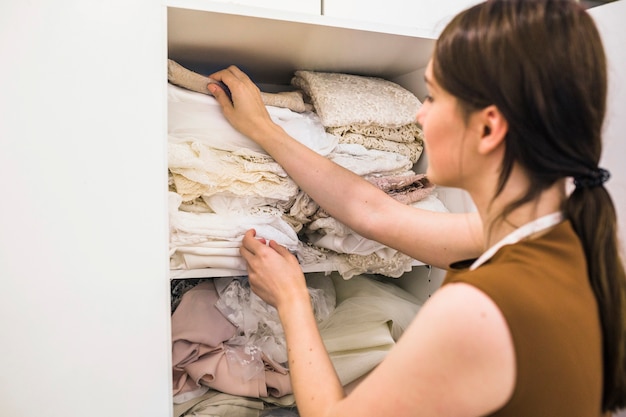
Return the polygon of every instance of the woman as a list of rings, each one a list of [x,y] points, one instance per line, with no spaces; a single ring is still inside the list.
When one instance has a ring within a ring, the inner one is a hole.
[[[370,184],[296,142],[270,120],[254,84],[235,66],[210,75],[230,87],[232,102],[216,84],[208,85],[234,127],[261,145],[316,202],[355,231],[430,264],[450,269],[443,286],[430,298],[385,360],[347,396],[336,376],[316,327],[301,269],[296,259],[284,248],[249,231],[244,238],[241,253],[247,262],[252,290],[277,308],[287,337],[290,373],[299,411],[302,416],[594,416],[626,406],[626,280],[617,245],[615,209],[604,185],[609,173],[598,167],[607,84],[604,53],[597,30],[588,14],[574,1],[496,0],[474,6],[454,18],[440,36],[424,76],[429,93],[416,118],[423,128],[429,163],[427,175],[433,183],[468,190],[477,208],[476,214],[448,214],[424,212],[396,202]],[[574,178],[574,190],[568,193],[569,178]]]

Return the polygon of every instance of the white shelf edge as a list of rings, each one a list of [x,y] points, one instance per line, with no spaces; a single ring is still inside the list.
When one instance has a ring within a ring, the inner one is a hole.
[[[168,7],[188,9],[199,11],[229,14],[302,23],[380,33],[430,39],[436,39],[439,35],[431,29],[398,25],[387,24],[326,16],[319,14],[315,14],[274,9],[207,0],[164,0],[164,5]]]
[[[245,270],[220,268],[204,268],[200,269],[182,269],[170,270],[170,280],[201,278],[210,278],[232,276],[243,276],[247,275],[247,271]],[[338,267],[338,263],[331,261],[308,265],[302,267],[303,273],[329,272],[327,273],[337,271]],[[427,266],[422,262],[414,260],[411,267]]]

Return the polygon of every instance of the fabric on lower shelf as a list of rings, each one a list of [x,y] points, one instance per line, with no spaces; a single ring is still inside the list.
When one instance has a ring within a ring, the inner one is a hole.
[[[207,281],[199,284],[186,293],[172,316],[172,340],[173,382],[174,396],[196,391],[203,386],[232,394],[250,397],[265,397],[271,395],[278,397],[291,393],[291,389],[287,370],[279,364],[260,353],[261,365],[259,372],[250,373],[243,361],[229,360],[229,356],[246,357],[252,360],[253,354],[242,346],[231,346],[224,343],[237,335],[237,328],[221,314],[215,305],[219,298],[213,281]]]
[[[254,345],[249,338],[246,343],[232,341],[256,328],[258,317],[227,319],[220,307],[220,291],[223,295],[235,279],[229,278],[215,284],[214,280],[205,279],[187,289],[180,297],[180,301],[172,316],[174,395],[177,403],[185,402],[190,410],[207,392],[203,387],[229,394],[258,398],[265,402],[293,406],[288,371],[271,358],[274,347],[265,353],[262,346],[268,339],[266,334],[261,338],[264,342]],[[347,385],[367,374],[383,360],[420,308],[420,301],[397,286],[365,276],[358,276],[346,282],[339,274],[308,274],[307,278],[322,337],[342,384]],[[225,312],[253,314],[267,310],[257,303],[257,308],[241,308],[232,298]],[[278,323],[277,315],[273,320],[271,313],[261,313],[265,320],[275,321],[257,326],[265,332],[274,327],[273,338],[285,337],[275,327]],[[248,296],[243,293],[245,286],[235,286],[230,294],[244,294],[243,303]],[[228,358],[228,350],[235,348],[238,356]],[[244,369],[244,365],[257,367],[253,369]],[[260,366],[253,359],[262,361]],[[283,342],[276,340],[277,347]]]

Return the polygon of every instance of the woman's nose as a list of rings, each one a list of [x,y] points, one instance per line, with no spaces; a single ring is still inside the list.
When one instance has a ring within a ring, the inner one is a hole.
[[[425,115],[425,107],[423,104],[419,109],[416,115],[416,120],[423,128],[423,123]]]

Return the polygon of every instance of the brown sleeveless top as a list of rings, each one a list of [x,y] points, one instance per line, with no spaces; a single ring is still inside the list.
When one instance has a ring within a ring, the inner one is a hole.
[[[507,322],[513,341],[516,360],[516,378],[514,390],[508,402],[491,416],[508,417],[598,417],[601,413],[602,383],[602,337],[597,303],[588,280],[587,267],[582,247],[568,220],[556,226],[541,237],[502,247],[491,259],[475,270],[450,269],[443,284],[459,282],[470,284],[482,291],[496,303]]]

